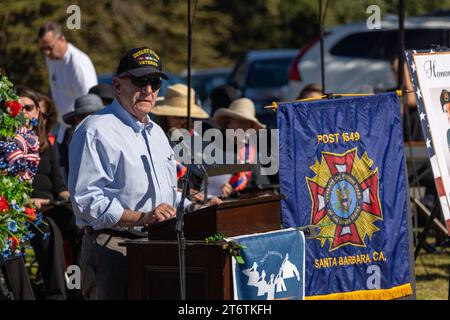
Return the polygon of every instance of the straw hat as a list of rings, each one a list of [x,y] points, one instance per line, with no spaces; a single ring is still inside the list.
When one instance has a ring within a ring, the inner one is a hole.
[[[151,113],[160,116],[168,116],[183,117],[187,117],[187,93],[188,87],[182,83],[168,86],[167,92],[163,100],[157,102],[154,108],[152,108]],[[209,114],[205,111],[199,106],[195,102],[195,92],[191,87],[191,118],[205,119],[209,118]]]
[[[256,113],[254,104],[251,99],[245,98],[240,98],[233,101],[228,108],[221,108],[217,110],[214,114],[214,120],[219,126],[223,127],[225,119],[229,117],[242,120],[247,120],[252,122],[257,125],[257,127],[261,128],[265,128],[266,126],[258,121],[256,117]]]

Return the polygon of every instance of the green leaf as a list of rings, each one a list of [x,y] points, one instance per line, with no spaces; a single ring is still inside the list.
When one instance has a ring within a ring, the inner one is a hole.
[[[244,259],[240,256],[236,256],[236,261],[240,264],[244,264],[245,263]]]

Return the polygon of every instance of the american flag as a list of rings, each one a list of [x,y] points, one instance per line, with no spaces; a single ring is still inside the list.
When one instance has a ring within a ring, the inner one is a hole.
[[[21,181],[30,180],[33,178],[37,171],[40,159],[38,152],[39,152],[39,142],[37,136],[34,135],[33,131],[21,126],[16,132],[14,139],[6,141],[0,141],[0,169],[5,170],[10,175],[17,176]]]

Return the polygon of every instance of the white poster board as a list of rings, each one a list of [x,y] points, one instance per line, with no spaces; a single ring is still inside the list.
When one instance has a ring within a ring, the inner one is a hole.
[[[447,228],[447,231],[450,235],[450,121],[450,51],[414,51],[406,51],[407,61],[415,93],[419,114],[433,173],[440,202]]]

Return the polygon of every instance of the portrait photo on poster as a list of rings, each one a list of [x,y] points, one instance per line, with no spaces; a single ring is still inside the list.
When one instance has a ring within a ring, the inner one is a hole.
[[[440,150],[438,157],[442,154],[443,162],[447,165],[442,168],[450,177],[450,100],[450,84],[445,87],[429,88],[430,104],[428,110],[430,126],[432,126],[432,135],[434,148]]]

